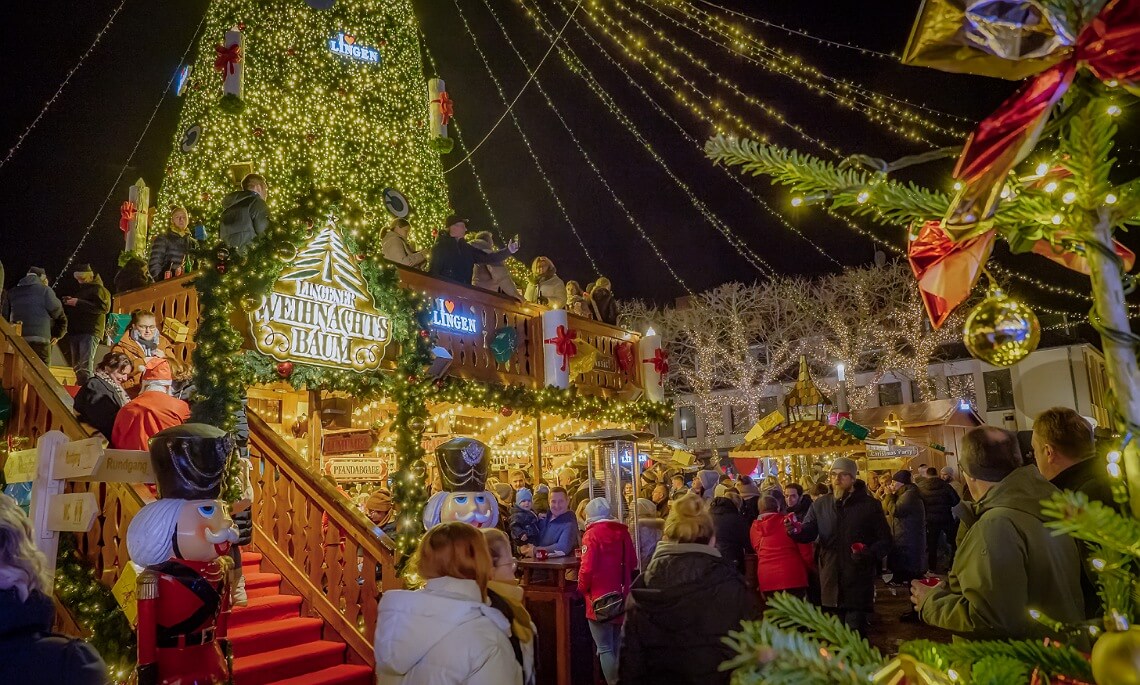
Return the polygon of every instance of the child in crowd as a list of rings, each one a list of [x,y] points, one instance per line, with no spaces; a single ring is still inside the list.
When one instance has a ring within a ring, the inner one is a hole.
[[[540,535],[540,524],[538,516],[532,511],[533,505],[533,496],[530,490],[526,488],[522,488],[517,491],[515,503],[513,507],[510,523],[511,537],[516,549],[524,545],[532,545],[536,543]]]

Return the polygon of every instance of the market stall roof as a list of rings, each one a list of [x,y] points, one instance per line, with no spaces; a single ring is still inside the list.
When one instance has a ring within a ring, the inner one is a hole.
[[[935,426],[947,426],[968,428],[983,425],[984,421],[973,407],[956,399],[942,399],[932,401],[855,410],[851,412],[851,420],[858,424],[874,429],[884,428],[893,413],[901,429]]]
[[[587,433],[565,437],[563,440],[574,442],[590,442],[623,441],[639,442],[649,440],[655,437],[652,433],[640,431],[633,431],[626,429],[604,429]]]
[[[745,443],[729,452],[733,458],[744,457],[763,457],[829,454],[852,454],[864,451],[864,443],[839,428],[817,420],[803,420],[790,423],[756,439]]]

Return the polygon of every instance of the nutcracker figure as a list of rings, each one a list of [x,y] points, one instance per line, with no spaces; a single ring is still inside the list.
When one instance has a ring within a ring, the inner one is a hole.
[[[155,433],[149,444],[160,499],[145,506],[131,521],[127,534],[128,551],[133,562],[145,568],[138,576],[138,681],[140,685],[200,685],[229,682],[230,674],[222,647],[230,604],[229,573],[231,562],[228,553],[238,537],[224,503],[219,500],[223,473],[234,446],[232,438],[222,430],[203,424],[184,424]]]
[[[425,505],[423,520],[425,528],[431,528],[442,522],[461,521],[479,528],[493,528],[498,524],[499,514],[497,501],[493,493],[485,490],[490,462],[489,448],[477,440],[466,438],[454,438],[439,446],[436,451],[444,491],[435,493]]]

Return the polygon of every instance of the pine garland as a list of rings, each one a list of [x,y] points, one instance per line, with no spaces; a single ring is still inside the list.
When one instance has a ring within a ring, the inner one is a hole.
[[[1051,520],[1045,525],[1058,533],[1066,534],[1140,560],[1140,522],[1133,518],[1123,516],[1113,509],[1097,501],[1090,501],[1087,495],[1079,492],[1065,491],[1053,495],[1050,499],[1043,502],[1042,513]]]
[[[1070,646],[1031,640],[1017,641],[978,641],[962,640],[947,644],[923,640],[904,642],[900,647],[900,654],[909,655],[922,662],[944,671],[952,668],[962,672],[970,672],[970,664],[975,664],[987,658],[996,657],[1016,661],[1024,665],[1026,675],[1035,668],[1047,675],[1063,675],[1088,682],[1092,681],[1091,666],[1082,653]],[[1023,685],[1029,679],[1024,676],[1016,685]]]
[[[884,661],[883,655],[858,633],[847,626],[836,616],[827,614],[819,607],[784,593],[778,593],[768,600],[768,608],[764,616],[765,620],[781,630],[807,630],[840,659],[850,663],[871,665],[880,664]]]

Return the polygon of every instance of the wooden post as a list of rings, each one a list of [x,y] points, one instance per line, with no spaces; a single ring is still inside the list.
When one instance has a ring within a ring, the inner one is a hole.
[[[533,466],[533,484],[535,488],[540,484],[542,475],[542,433],[541,410],[536,412],[536,441]],[[553,485],[557,485],[556,481]]]
[[[1123,275],[1119,262],[1107,255],[1114,253],[1110,213],[1102,207],[1086,240],[1098,243],[1099,248],[1091,246],[1086,250],[1090,271],[1095,312],[1104,328],[1131,331],[1123,287]],[[1117,411],[1121,417],[1135,425],[1140,425],[1140,375],[1135,351],[1130,343],[1116,340],[1102,333],[1101,337],[1108,379]],[[1123,455],[1126,475],[1131,496],[1132,515],[1140,517],[1140,435],[1133,435]],[[1126,426],[1114,425],[1115,429],[1124,434],[1127,430]]]
[[[308,432],[307,430],[310,463],[315,467],[315,472],[322,475],[321,444],[322,433],[321,414],[321,396],[320,391],[310,389],[308,403]]]

